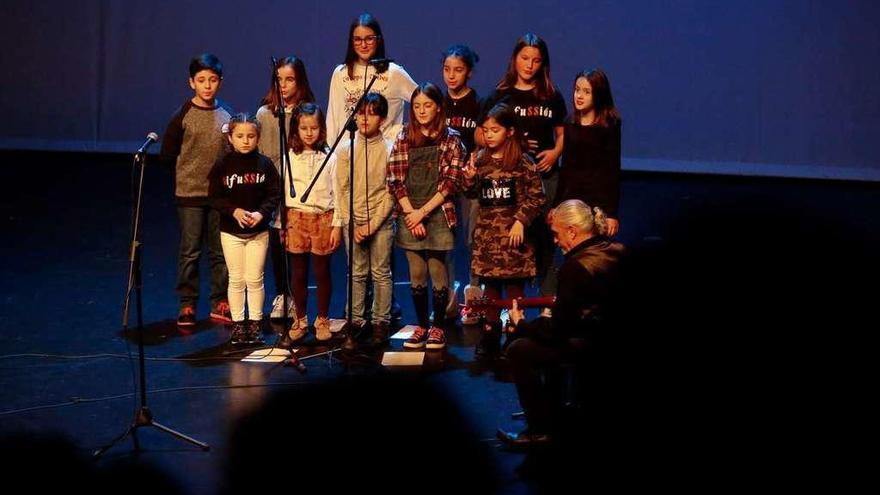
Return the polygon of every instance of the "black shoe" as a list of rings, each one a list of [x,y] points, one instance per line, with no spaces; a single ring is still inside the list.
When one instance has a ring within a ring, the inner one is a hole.
[[[487,324],[484,326],[480,340],[475,349],[475,355],[478,357],[488,357],[498,355],[500,351],[501,331],[500,322],[496,322],[492,324]]]
[[[389,324],[385,322],[380,322],[372,325],[372,334],[369,343],[370,347],[378,347],[385,346],[389,340]]]
[[[533,433],[527,430],[518,433],[508,432],[498,428],[496,435],[507,447],[516,450],[525,450],[545,447],[551,444],[551,438],[548,434],[538,433]]]
[[[290,337],[288,331],[284,331],[278,338],[275,343],[273,347],[280,349],[289,349],[293,346],[294,342]]]
[[[255,344],[263,342],[262,333],[262,328],[261,321],[253,320],[248,320],[246,324],[246,335],[245,339],[248,344]]]
[[[247,343],[247,331],[245,322],[241,321],[242,322],[233,322],[231,328],[232,326],[232,331],[230,339],[230,343],[233,345],[241,345]]]
[[[393,298],[390,310],[390,317],[391,321],[396,323],[400,323],[402,316],[402,310],[400,306]]]

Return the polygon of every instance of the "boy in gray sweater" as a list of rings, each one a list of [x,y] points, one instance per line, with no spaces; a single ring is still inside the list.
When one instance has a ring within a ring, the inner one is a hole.
[[[184,327],[195,326],[197,305],[199,297],[199,263],[203,241],[207,244],[211,273],[211,317],[223,321],[231,321],[229,306],[226,298],[228,274],[220,242],[218,211],[211,209],[208,196],[209,181],[208,176],[215,162],[225,155],[227,148],[223,129],[230,119],[233,112],[215,97],[222,83],[222,64],[214,54],[202,54],[192,59],[189,66],[189,83],[195,94],[174,113],[162,139],[161,157],[167,163],[175,163],[175,197],[180,223],[181,240],[178,257],[177,292],[180,303],[178,325]]]

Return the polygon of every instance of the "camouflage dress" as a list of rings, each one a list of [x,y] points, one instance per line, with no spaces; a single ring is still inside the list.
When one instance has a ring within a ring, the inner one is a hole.
[[[525,154],[518,167],[510,171],[503,170],[500,160],[483,155],[478,158],[477,173],[474,178],[466,181],[467,196],[478,198],[479,208],[473,239],[473,248],[471,264],[472,273],[480,277],[495,278],[529,278],[536,276],[535,251],[527,237],[518,248],[510,249],[508,235],[515,221],[520,220],[526,229],[538,215],[545,199],[540,177],[532,160]]]

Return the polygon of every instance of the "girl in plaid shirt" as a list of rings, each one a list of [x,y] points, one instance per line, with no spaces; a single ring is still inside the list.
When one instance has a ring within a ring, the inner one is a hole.
[[[453,196],[460,191],[462,182],[462,167],[465,150],[457,131],[447,127],[443,104],[443,92],[433,83],[425,83],[418,86],[412,94],[409,122],[397,137],[388,161],[387,180],[388,190],[395,199],[398,226],[396,244],[405,250],[410,272],[411,290],[419,324],[411,337],[403,345],[408,348],[443,349],[446,343],[444,330],[446,309],[449,298],[449,284],[446,265],[447,252],[454,248],[453,229],[457,222]],[[427,285],[429,271],[432,284],[433,325],[429,324]]]

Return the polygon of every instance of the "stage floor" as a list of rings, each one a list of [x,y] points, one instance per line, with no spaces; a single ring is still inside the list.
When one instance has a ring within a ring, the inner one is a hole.
[[[157,421],[211,445],[207,453],[150,428],[139,433],[143,454],[134,457],[130,439],[112,448],[97,465],[103,469],[133,459],[155,467],[186,493],[223,493],[235,469],[236,449],[245,444],[253,456],[246,475],[295,489],[311,473],[298,469],[311,465],[302,459],[319,454],[338,469],[338,478],[312,480],[332,490],[336,483],[356,483],[347,477],[348,463],[362,461],[371,450],[382,456],[384,469],[374,476],[392,488],[399,479],[413,479],[412,470],[424,472],[424,484],[431,485],[435,477],[465,475],[456,453],[442,452],[457,435],[471,443],[498,493],[538,493],[548,486],[546,480],[523,479],[514,472],[524,455],[503,450],[495,437],[496,428],[521,429],[522,423],[510,418],[520,407],[504,361],[480,362],[473,358],[477,329],[457,325],[449,334],[448,349],[427,352],[423,366],[381,367],[381,351],[352,359],[317,354],[333,349],[309,340],[299,347],[307,374],[271,363],[240,363],[241,354],[228,346],[229,330],[207,319],[207,301],[200,302],[198,326],[186,333],[176,328],[177,301],[174,292],[178,231],[172,192],[172,172],[151,163],[147,174],[143,215],[143,303],[148,403]],[[108,443],[128,427],[138,403],[135,393],[136,341],[120,329],[126,276],[130,204],[130,163],[126,156],[49,153],[2,152],[5,185],[0,208],[4,241],[0,247],[3,283],[0,289],[0,433],[60,434],[69,438],[82,456]],[[868,239],[875,254],[880,223],[880,195],[875,184],[640,173],[624,174],[620,240],[634,248],[666,244],[678,216],[720,203],[735,205],[754,197],[773,198],[786,210],[811,212],[845,223]],[[442,415],[425,414],[426,398],[413,396],[413,409],[405,398],[378,394],[375,401],[356,394],[337,403],[350,410],[322,416],[299,398],[327,399],[319,390],[352,391],[346,386],[376,377],[387,379],[405,395],[416,385],[441,395],[449,407]],[[404,324],[413,321],[405,258],[395,252],[394,293],[403,310]],[[334,257],[332,316],[341,317],[345,299],[345,255],[341,250]],[[588,486],[596,477],[587,463],[583,472],[553,475],[563,484]],[[260,428],[243,428],[262,407],[286,405],[294,410],[266,415]],[[466,256],[456,255],[457,277],[463,288]],[[280,325],[267,323],[266,340],[271,343]],[[364,411],[394,406],[378,420]],[[274,293],[271,275],[267,273],[267,307]],[[240,438],[240,431],[252,431],[260,440]],[[314,291],[310,291],[310,320],[314,320]],[[385,350],[402,351],[401,341],[396,340]],[[425,457],[433,443],[437,443],[437,455]],[[437,421],[454,421],[456,427],[438,426]],[[363,447],[365,439],[382,444]],[[473,491],[462,481],[461,492]]]

